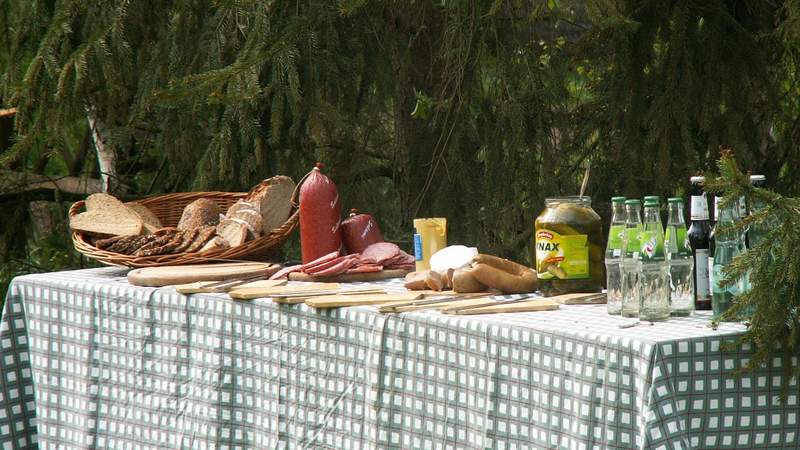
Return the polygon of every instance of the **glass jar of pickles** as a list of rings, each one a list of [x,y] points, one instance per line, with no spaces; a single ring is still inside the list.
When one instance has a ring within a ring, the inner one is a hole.
[[[580,292],[600,292],[605,282],[602,227],[600,216],[591,208],[591,198],[587,196],[546,198],[546,206],[535,222],[533,259],[536,263],[541,292],[546,296]]]

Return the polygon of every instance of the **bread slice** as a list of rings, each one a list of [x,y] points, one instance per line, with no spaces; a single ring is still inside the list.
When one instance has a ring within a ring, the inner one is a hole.
[[[244,222],[248,231],[247,239],[252,240],[262,235],[262,217],[259,212],[252,209],[240,209],[232,217],[228,218],[238,222]]]
[[[289,177],[280,175],[265,180],[251,190],[245,198],[246,201],[257,205],[262,217],[262,233],[266,236],[270,231],[283,225],[289,217],[292,207],[291,200],[295,187],[295,182]]]
[[[223,237],[215,236],[206,243],[198,252],[204,252],[208,251],[225,249],[231,247],[228,243]]]
[[[217,227],[216,231],[217,235],[221,237],[227,241],[230,247],[235,247],[243,244],[246,242],[248,235],[248,226],[246,222],[240,220],[240,219],[229,218],[222,221]]]
[[[191,253],[199,251],[205,246],[207,242],[216,238],[216,227],[208,226],[197,229],[199,230],[197,235],[190,244],[184,251],[186,253]]]
[[[219,219],[220,211],[218,205],[212,200],[205,198],[201,198],[187,205],[184,209],[180,220],[177,225],[178,230],[187,230],[203,226],[216,225],[219,223]]]
[[[243,200],[239,200],[227,209],[225,217],[231,217],[239,211],[242,210],[255,210],[253,211],[259,210],[259,206],[255,203]]]
[[[114,197],[107,194],[99,193],[88,196],[85,203],[87,211],[76,215],[70,218],[70,226],[73,230],[93,235],[110,236],[116,236],[137,235],[142,233],[144,225],[140,217],[131,209]]]
[[[163,226],[157,216],[145,206],[136,202],[129,202],[124,204],[126,206],[135,212],[140,218],[144,224],[145,234],[152,234],[157,230],[162,228]]]
[[[85,205],[86,211],[113,210],[122,209],[124,206],[122,202],[112,195],[104,193],[96,193],[88,196],[85,201]]]

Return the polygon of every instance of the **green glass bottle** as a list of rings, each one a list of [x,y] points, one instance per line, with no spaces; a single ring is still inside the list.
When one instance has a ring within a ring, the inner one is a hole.
[[[665,249],[670,275],[670,310],[672,316],[690,316],[694,310],[693,261],[691,245],[688,239],[686,223],[684,217],[684,203],[681,197],[670,197],[668,201],[668,218],[665,239]]]
[[[742,292],[742,281],[738,280],[734,283],[726,287],[721,286],[724,277],[723,268],[741,253],[740,233],[733,229],[736,203],[731,201],[726,204],[718,206],[720,214],[717,223],[717,230],[715,242],[715,250],[713,262],[712,310],[715,317],[719,317],[731,307],[735,296]]]
[[[638,255],[639,267],[638,281],[639,285],[639,299],[640,303],[639,314],[640,320],[653,321],[663,321],[668,319],[670,315],[669,301],[670,297],[669,282],[669,271],[664,248],[664,233],[659,210],[659,200],[655,198],[648,198],[645,203],[645,209],[643,229],[640,235],[640,250]]]
[[[617,315],[621,314],[622,300],[621,271],[622,252],[622,248],[625,230],[626,215],[625,204],[625,197],[616,196],[611,198],[612,208],[612,214],[607,243],[605,257],[607,296],[607,309],[609,314]]]
[[[638,268],[639,263],[638,258],[638,254],[640,250],[640,245],[639,240],[642,229],[641,208],[641,202],[637,199],[625,200],[626,214],[625,232],[623,238],[621,270],[621,290],[622,300],[621,315],[625,317],[638,317],[639,313]]]

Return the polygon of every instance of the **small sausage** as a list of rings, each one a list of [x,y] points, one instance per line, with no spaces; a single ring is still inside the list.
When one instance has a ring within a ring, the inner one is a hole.
[[[488,264],[482,263],[478,263],[473,266],[472,271],[475,278],[483,284],[491,288],[497,289],[507,294],[513,294],[534,292],[539,284],[535,270],[527,268],[519,274],[513,274]]]
[[[424,290],[428,288],[425,281],[428,276],[428,270],[424,270],[426,271],[421,271],[408,273],[405,277],[405,288],[411,290]]]
[[[455,292],[460,293],[468,293],[481,292],[486,290],[488,287],[476,279],[471,268],[463,268],[455,271],[452,278],[452,287]]]
[[[446,289],[446,285],[445,276],[434,270],[429,270],[425,282],[428,288],[435,291],[441,291]]]
[[[510,260],[486,254],[479,254],[473,258],[473,262],[487,264],[508,273],[515,275],[522,275],[531,270],[530,268]]]

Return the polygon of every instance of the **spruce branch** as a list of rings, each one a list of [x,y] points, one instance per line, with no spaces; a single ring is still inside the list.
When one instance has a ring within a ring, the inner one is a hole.
[[[785,197],[770,190],[751,186],[748,174],[740,170],[732,151],[723,148],[718,164],[718,174],[706,174],[706,190],[723,196],[723,205],[731,203],[743,196],[750,205],[764,205],[748,217],[736,222],[731,231],[723,228],[722,232],[732,231],[741,233],[748,229],[763,233],[760,240],[734,259],[723,270],[724,278],[721,284],[725,287],[745,278],[749,280],[750,290],[737,295],[731,308],[714,321],[747,319],[748,330],[736,341],[737,345],[749,343],[754,345],[755,352],[744,370],[752,371],[769,363],[774,354],[781,354],[784,375],[781,398],[785,400],[792,380],[800,374],[800,370],[794,360],[800,351],[800,254],[800,199]]]

